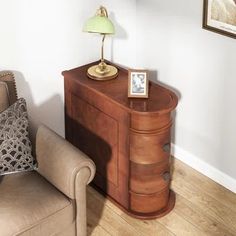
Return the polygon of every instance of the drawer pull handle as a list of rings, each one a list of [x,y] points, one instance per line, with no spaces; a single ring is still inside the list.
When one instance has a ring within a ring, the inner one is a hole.
[[[170,179],[170,173],[169,172],[165,172],[164,174],[163,172],[163,178],[165,181],[169,181]]]
[[[162,147],[164,152],[168,152],[169,154],[170,150],[170,143],[165,144],[163,147]]]

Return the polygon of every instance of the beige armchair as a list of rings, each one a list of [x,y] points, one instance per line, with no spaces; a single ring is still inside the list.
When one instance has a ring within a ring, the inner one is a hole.
[[[37,132],[36,139],[36,157],[38,164],[38,170],[2,176],[0,176],[0,236],[22,235],[27,236],[46,236],[51,235],[70,236],[74,235],[81,236],[86,236],[86,185],[93,179],[95,172],[95,167],[93,162],[86,155],[45,126],[40,126]],[[5,109],[17,100],[14,77],[12,73],[0,72],[0,111]]]

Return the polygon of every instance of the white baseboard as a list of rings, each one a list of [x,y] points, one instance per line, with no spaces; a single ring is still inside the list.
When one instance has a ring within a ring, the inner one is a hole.
[[[174,144],[172,144],[171,153],[174,157],[178,159],[191,167],[216,182],[235,193],[236,193],[236,179],[235,179],[231,177],[219,170],[200,159],[196,156],[186,151],[178,146]]]

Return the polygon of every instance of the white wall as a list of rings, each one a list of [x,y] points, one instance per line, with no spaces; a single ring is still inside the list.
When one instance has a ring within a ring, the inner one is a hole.
[[[19,96],[26,97],[29,112],[33,119],[44,123],[61,134],[64,135],[64,99],[62,71],[73,68],[92,61],[99,60],[100,54],[101,36],[81,32],[86,19],[94,15],[98,7],[103,4],[107,7],[110,14],[115,23],[117,31],[116,38],[112,39],[108,38],[105,45],[106,53],[106,58],[122,64],[131,65],[135,59],[135,44],[132,43],[135,38],[135,0],[129,1],[127,4],[125,0],[112,4],[108,1],[56,0],[43,0],[39,1],[23,0],[8,0],[1,3],[0,26],[1,30],[0,57],[0,70],[6,69],[15,71]],[[127,52],[126,56],[123,52]]]
[[[235,140],[236,122],[236,112],[234,108],[236,96],[234,92],[236,83],[236,71],[234,67],[236,56],[236,45],[235,40],[202,29],[202,1],[190,0],[186,1],[136,0],[104,1],[60,0],[42,1],[20,0],[8,0],[1,3],[0,26],[1,30],[0,57],[0,69],[7,69],[14,70],[16,74],[19,95],[26,98],[31,116],[35,119],[40,120],[61,134],[64,134],[64,114],[63,79],[60,72],[99,59],[101,37],[81,32],[85,20],[94,14],[99,5],[105,5],[108,9],[110,16],[115,23],[117,34],[113,39],[107,38],[105,46],[105,57],[121,64],[131,67],[142,67],[153,70],[152,79],[160,81],[176,89],[181,96],[177,110],[174,142],[175,154],[186,162],[213,178],[227,186],[227,182],[236,183],[236,158]]]
[[[179,104],[177,108],[174,143],[175,143],[175,154],[191,165],[214,178],[223,184],[227,185],[226,181],[236,184],[236,151],[235,147],[236,127],[236,112],[235,108],[236,95],[235,91],[236,85],[236,72],[235,68],[236,54],[236,41],[234,39],[201,29],[202,21],[202,1],[188,0],[171,1],[153,0],[146,1],[142,0],[137,0],[137,66],[146,68],[156,71],[153,75],[153,80],[158,80],[176,89],[180,97]],[[236,185],[233,190],[236,191]]]
[[[115,36],[111,39],[108,38],[105,43],[106,50],[105,53],[105,57],[119,64],[131,67],[135,66],[136,60],[136,0],[128,0],[130,1],[124,0],[116,1],[104,0],[99,1],[99,6],[101,5],[105,6],[108,10],[109,16],[113,22],[116,28],[116,32]]]

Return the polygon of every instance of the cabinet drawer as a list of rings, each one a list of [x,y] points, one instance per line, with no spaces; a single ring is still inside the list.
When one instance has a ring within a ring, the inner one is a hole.
[[[166,113],[161,115],[159,114],[154,114],[142,115],[135,113],[133,113],[131,117],[131,128],[134,129],[143,131],[158,130],[163,128],[164,127],[169,126],[170,128],[171,124],[171,118],[170,113]]]
[[[167,188],[162,191],[157,193],[148,195],[142,194],[138,194],[131,192],[130,193],[130,209],[135,212],[142,213],[153,213],[158,211],[162,209],[167,206],[169,197],[169,188]]]
[[[160,164],[142,165],[131,162],[130,165],[130,190],[133,192],[143,194],[152,194],[161,191],[169,186],[170,182],[170,170],[169,163],[168,161]]]
[[[168,160],[170,155],[170,129],[168,129],[164,131],[166,132],[155,134],[138,133],[133,131],[130,132],[130,160],[136,163],[145,164],[150,164],[154,163],[161,162]]]

